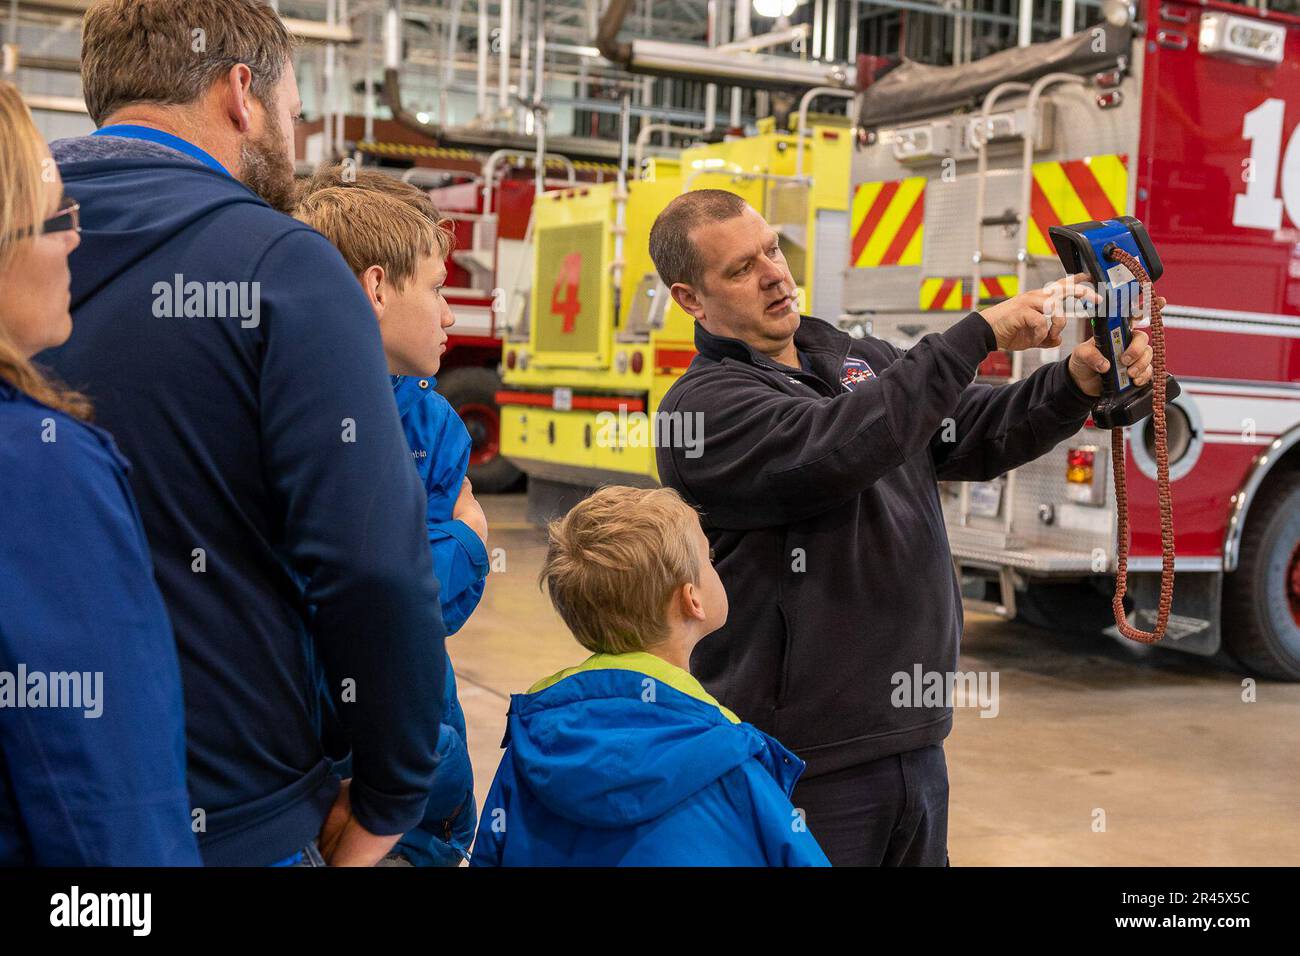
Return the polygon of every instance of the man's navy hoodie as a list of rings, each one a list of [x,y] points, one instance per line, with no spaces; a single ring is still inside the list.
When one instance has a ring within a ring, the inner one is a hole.
[[[69,193],[82,207],[83,242],[71,259],[74,332],[69,344],[41,359],[96,402],[97,422],[111,431],[134,467],[131,477],[154,558],[157,580],[173,622],[182,669],[190,794],[203,857],[207,864],[269,864],[288,857],[315,837],[338,788],[318,737],[313,655],[344,702],[338,708],[355,754],[350,804],[359,822],[374,833],[399,834],[419,823],[434,774],[445,658],[437,587],[425,534],[423,491],[398,420],[374,315],[342,258],[321,235],[271,208],[231,177],[161,145],[105,136],[56,142],[52,148]],[[231,289],[207,283],[238,283],[261,304],[257,318],[221,317],[215,303]],[[175,283],[204,283],[202,315],[176,314]]]

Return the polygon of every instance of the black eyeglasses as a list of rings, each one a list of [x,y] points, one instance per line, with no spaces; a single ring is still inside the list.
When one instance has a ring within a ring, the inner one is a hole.
[[[65,198],[63,207],[52,217],[44,221],[42,228],[43,234],[71,231],[80,233],[79,203],[74,200]]]
[[[78,202],[69,198],[65,198],[62,206],[56,214],[43,222],[41,229],[42,234],[72,231],[79,234],[81,230],[79,213],[80,207]],[[33,235],[35,230],[30,226],[14,233],[12,237],[16,240],[24,239]]]

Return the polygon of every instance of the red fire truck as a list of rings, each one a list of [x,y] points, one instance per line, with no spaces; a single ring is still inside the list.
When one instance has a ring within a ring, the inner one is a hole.
[[[1110,6],[1112,22],[1069,38],[995,54],[972,64],[943,68],[904,63],[863,92],[842,303],[845,324],[908,345],[995,297],[1042,286],[1063,274],[1047,235],[1049,226],[1132,214],[1145,223],[1164,263],[1168,364],[1184,389],[1168,414],[1176,541],[1175,614],[1163,646],[1230,659],[1254,674],[1300,680],[1300,16],[1210,0],[1149,3],[1136,23],[1123,3]],[[955,562],[976,605],[1058,629],[1107,616],[1115,555],[1114,476],[1108,473],[1110,435],[1088,425],[1076,438],[996,482],[947,485],[943,497]],[[1130,621],[1148,629],[1155,618],[1161,550],[1150,421],[1129,430],[1127,456],[1132,527]],[[1065,352],[1089,332],[1082,320],[1057,354],[993,355],[980,372],[989,382],[1016,379]]]
[[[438,389],[458,411],[473,440],[470,462],[470,478],[477,492],[503,492],[518,484],[523,474],[500,453],[500,413],[494,396],[500,387],[501,340],[512,312],[526,309],[531,278],[531,259],[528,231],[535,186],[530,170],[527,175],[508,175],[496,180],[486,192],[482,175],[451,175],[461,181],[427,190],[440,212],[453,221],[457,244],[449,269],[446,297],[456,316],[438,379]],[[431,174],[447,179],[448,173],[420,168],[415,182],[428,182]]]

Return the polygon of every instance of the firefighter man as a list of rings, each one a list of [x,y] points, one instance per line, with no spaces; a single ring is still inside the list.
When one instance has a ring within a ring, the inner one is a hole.
[[[978,366],[991,351],[1056,347],[1067,319],[1059,291],[1030,291],[968,315],[942,333],[928,335],[905,354],[876,337],[852,338],[826,322],[797,312],[794,282],[772,227],[736,194],[700,189],[676,198],[655,221],[649,247],[658,273],[678,305],[695,319],[696,359],[667,393],[659,413],[701,417],[702,448],[657,448],[660,478],[700,509],[730,601],[730,620],[691,655],[692,671],[725,706],[790,747],[809,765],[794,793],[795,826],[807,825],[835,865],[945,865],[948,786],[943,744],[952,724],[951,693],[913,693],[917,679],[951,689],[964,621],[936,481],[990,480],[1043,454],[1082,428],[1109,364],[1090,339],[1020,381],[1000,386],[973,384]],[[1140,330],[1121,359],[1138,386],[1151,379],[1152,351]],[[1100,301],[1084,276],[1075,276],[1074,300]]]

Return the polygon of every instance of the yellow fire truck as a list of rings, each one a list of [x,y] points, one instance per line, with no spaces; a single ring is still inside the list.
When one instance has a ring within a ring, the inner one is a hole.
[[[842,251],[848,243],[851,130],[845,117],[810,117],[802,136],[778,130],[766,120],[757,135],[687,148],[675,159],[650,159],[640,177],[629,182],[588,185],[538,196],[532,211],[533,278],[528,309],[516,311],[503,345],[503,389],[499,394],[502,452],[529,475],[529,517],[536,521],[561,512],[593,488],[606,483],[656,484],[655,443],[666,435],[655,416],[661,398],[694,358],[693,321],[672,302],[648,255],[648,234],[657,214],[676,196],[690,189],[723,188],[745,197],[776,229],[800,292],[800,309],[838,316]],[[840,250],[822,258],[819,249]]]

